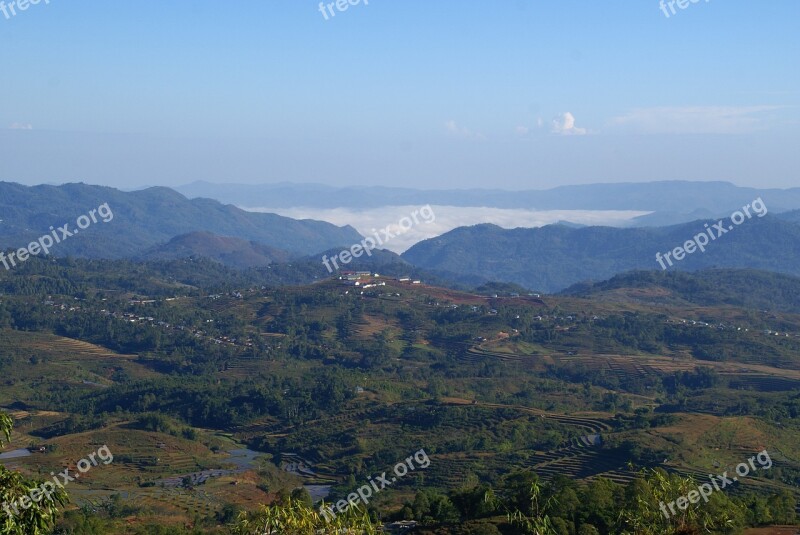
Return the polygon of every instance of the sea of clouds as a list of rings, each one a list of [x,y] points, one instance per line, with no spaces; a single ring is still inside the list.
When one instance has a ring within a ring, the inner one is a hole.
[[[435,221],[414,226],[406,232],[399,235],[386,244],[385,248],[397,253],[401,253],[420,241],[438,236],[458,227],[489,223],[505,228],[536,228],[561,221],[590,226],[610,226],[621,227],[630,225],[632,218],[650,213],[645,211],[552,210],[544,211],[482,207],[463,207],[434,205]],[[273,213],[296,219],[311,219],[325,221],[339,226],[350,225],[364,236],[371,235],[374,231],[388,226],[401,232],[397,225],[398,221],[420,207],[412,206],[389,206],[365,210],[356,210],[349,208],[323,209],[302,207],[284,208],[262,208],[240,207],[246,211]]]

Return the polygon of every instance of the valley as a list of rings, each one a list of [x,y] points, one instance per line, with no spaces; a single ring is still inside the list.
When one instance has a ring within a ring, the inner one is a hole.
[[[376,275],[363,276],[356,287],[336,277],[309,286],[287,287],[215,285],[201,288],[181,280],[180,262],[163,264],[148,277],[157,294],[126,291],[124,279],[109,276],[131,268],[131,264],[32,259],[27,268],[4,278],[0,310],[0,406],[16,420],[8,451],[30,449],[33,454],[3,461],[33,477],[71,464],[97,444],[107,444],[116,460],[68,488],[74,504],[65,521],[92,514],[131,533],[153,523],[220,531],[242,511],[304,486],[325,501],[345,496],[364,475],[379,473],[421,447],[430,455],[431,466],[379,495],[370,505],[391,520],[424,491],[444,495],[498,482],[522,469],[550,482],[564,477],[583,485],[606,481],[628,486],[654,467],[686,477],[701,478],[767,448],[776,467],[732,489],[731,496],[796,494],[800,457],[793,414],[800,405],[800,315],[794,310],[756,310],[734,305],[710,304],[708,294],[693,303],[673,283],[651,281],[646,273],[611,291],[590,289],[581,295],[505,296],[475,294]],[[69,293],[57,292],[52,272],[76,283]],[[800,282],[774,276],[775,289]],[[148,263],[135,268],[148,274]],[[34,283],[37,293],[23,290]]]

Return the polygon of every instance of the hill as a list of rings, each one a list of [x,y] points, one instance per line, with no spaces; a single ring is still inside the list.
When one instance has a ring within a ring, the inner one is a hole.
[[[714,269],[695,273],[678,272],[638,271],[618,275],[606,281],[595,283],[580,283],[560,292],[564,295],[610,299],[614,295],[623,295],[628,301],[659,302],[685,305],[716,306],[727,305],[764,310],[800,313],[800,278],[787,275],[751,270]],[[652,290],[647,293],[640,290]]]
[[[800,223],[800,210],[793,210],[793,211],[781,213],[777,217],[784,220],[793,222]]]
[[[561,290],[580,281],[605,279],[625,271],[637,269],[661,269],[655,254],[671,251],[705,230],[705,223],[710,227],[716,222],[698,221],[669,227],[620,229],[607,227],[570,228],[559,224],[533,229],[504,229],[494,225],[481,225],[456,229],[441,236],[418,243],[403,254],[402,259],[436,273],[448,272],[457,277],[480,277],[486,280],[512,282],[528,288],[551,292]],[[668,269],[690,271],[714,267],[749,268],[800,275],[800,225],[768,215],[748,220],[708,244],[705,254],[697,251]]]
[[[49,232],[49,228],[69,224],[69,229],[75,230],[77,218],[107,202],[113,216],[106,224],[102,218],[79,234],[53,247],[52,254],[59,256],[72,255],[98,258],[119,258],[136,256],[179,235],[200,231],[252,241],[300,255],[309,254],[332,247],[349,245],[363,239],[352,227],[339,227],[325,222],[309,220],[300,221],[272,214],[252,213],[208,199],[188,199],[174,190],[158,187],[132,192],[125,192],[112,188],[79,184],[28,187],[14,183],[0,182],[0,249],[21,247]]]
[[[148,260],[165,260],[192,257],[200,257],[212,259],[228,266],[241,269],[264,266],[276,263],[289,261],[293,255],[289,252],[267,246],[256,242],[220,236],[207,232],[194,232],[176,237],[164,244],[150,249],[141,258]]]

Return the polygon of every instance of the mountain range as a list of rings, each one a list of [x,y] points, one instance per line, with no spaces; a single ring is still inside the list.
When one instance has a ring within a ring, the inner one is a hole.
[[[49,232],[49,228],[67,224],[74,230],[78,217],[107,202],[114,219],[107,223],[98,221],[80,234],[60,243],[52,252],[60,256],[71,255],[91,257],[122,258],[156,253],[152,249],[178,236],[195,232],[204,232],[258,243],[285,253],[273,252],[266,256],[279,258],[285,255],[306,255],[330,248],[358,242],[363,238],[351,226],[339,227],[323,221],[297,220],[272,214],[247,212],[236,207],[208,199],[189,199],[169,188],[155,187],[133,192],[124,192],[113,188],[83,184],[47,185],[29,187],[0,181],[0,249],[19,248]]]
[[[491,280],[516,283],[529,288],[546,292],[558,291],[582,281],[608,279],[616,274],[635,269],[663,270],[655,256],[675,249],[713,225],[715,220],[703,220],[666,227],[621,229],[608,227],[571,228],[563,225],[552,225],[531,229],[506,229],[487,224],[458,228],[441,236],[418,243],[402,255],[403,259],[416,266],[454,278],[479,276]],[[670,266],[664,260],[664,266],[672,270],[692,271],[714,267],[751,268],[796,275],[800,275],[800,226],[795,221],[794,213],[787,218],[771,216],[749,220],[709,243],[704,254],[698,250]]]
[[[45,234],[50,227],[69,223],[74,230],[76,218],[107,202],[114,216],[107,224],[101,220],[53,248],[50,254],[112,259],[171,260],[191,257],[206,258],[239,270],[272,266],[282,281],[310,282],[336,274],[322,267],[321,256],[333,257],[363,239],[355,229],[312,220],[297,220],[272,214],[250,212],[206,198],[190,199],[171,189],[159,187],[130,192],[82,184],[28,187],[0,181],[0,249],[17,249]],[[624,228],[581,226],[565,223],[536,228],[506,229],[489,224],[462,227],[418,243],[400,256],[388,251],[376,251],[340,268],[345,269],[369,269],[397,275],[406,274],[458,287],[476,287],[488,282],[513,283],[533,291],[553,293],[582,282],[603,280],[631,270],[663,270],[655,255],[672,251],[716,222],[705,218],[669,226]],[[800,210],[777,214],[773,204],[765,217],[753,217],[708,244],[706,253],[694,252],[668,269],[690,271],[712,268],[746,268],[800,275]],[[767,192],[728,187],[728,212],[760,196],[766,201]],[[600,185],[595,204],[582,204],[576,196],[575,206],[587,207],[642,208],[601,194],[610,190]],[[648,207],[675,207],[667,197],[658,200],[638,199]],[[694,185],[695,192],[720,188],[718,183]],[[640,191],[667,186],[635,185]],[[697,213],[712,213],[712,209],[695,208]],[[784,204],[794,202],[788,189]],[[591,191],[592,187],[576,187],[581,191]],[[467,198],[472,192],[460,192]]]
[[[635,225],[658,225],[724,215],[760,197],[774,213],[800,209],[800,188],[782,189],[761,189],[742,187],[726,182],[704,182],[666,181],[643,183],[613,183],[563,186],[545,190],[508,191],[495,189],[441,190],[425,190],[368,186],[350,187],[335,187],[318,184],[298,184],[286,183],[253,185],[233,184],[217,184],[199,181],[175,189],[190,198],[205,197],[250,208],[262,207],[278,209],[295,207],[368,209],[386,206],[427,205],[542,210],[630,210],[656,212],[655,216],[643,216]]]

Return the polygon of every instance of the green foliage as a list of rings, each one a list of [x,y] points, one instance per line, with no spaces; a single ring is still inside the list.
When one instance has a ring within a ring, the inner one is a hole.
[[[520,507],[511,509],[506,506],[492,494],[487,494],[487,500],[493,500],[496,507],[506,509],[508,521],[513,525],[518,526],[525,535],[559,535],[552,518],[547,514],[547,510],[553,505],[554,497],[546,498],[543,492],[542,487],[536,477],[529,473],[522,472],[514,475],[508,480],[511,484],[509,491],[508,498],[511,503],[515,503]]]
[[[706,401],[716,414],[756,414],[795,433],[800,412],[800,394],[735,390],[735,376],[714,363],[692,361],[690,353],[710,360],[743,359],[743,365],[785,362],[796,370],[797,338],[762,336],[760,321],[771,321],[783,332],[798,332],[796,317],[735,309],[703,310],[676,307],[667,315],[661,305],[559,297],[507,299],[480,305],[476,297],[427,288],[396,285],[367,296],[347,294],[333,280],[302,288],[232,287],[245,297],[207,296],[218,292],[172,283],[189,280],[225,285],[251,281],[202,262],[182,273],[176,263],[32,261],[0,281],[0,325],[16,329],[0,331],[0,365],[4,371],[3,404],[16,400],[32,414],[29,433],[39,439],[81,433],[95,435],[120,426],[133,434],[169,433],[181,440],[202,441],[215,452],[229,443],[209,436],[220,432],[257,450],[271,452],[279,465],[281,452],[293,452],[314,463],[318,475],[337,481],[330,497],[343,498],[370,475],[384,471],[422,445],[434,456],[430,469],[407,476],[371,506],[370,513],[394,520],[416,520],[436,533],[547,533],[575,535],[675,532],[709,528],[721,533],[738,526],[796,522],[791,493],[768,494],[800,480],[800,468],[789,460],[761,475],[766,481],[759,494],[714,497],[703,508],[664,522],[657,499],[686,489],[679,478],[648,473],[624,486],[596,476],[609,471],[619,475],[630,460],[637,466],[655,466],[676,453],[663,426],[679,426],[694,416],[678,412]],[[269,521],[274,529],[330,529],[314,522],[308,493],[298,489],[286,503],[243,515],[237,529],[263,534]],[[112,502],[63,523],[76,533],[118,533],[124,516],[138,513]],[[101,359],[77,350],[73,361],[53,354],[43,342],[54,340],[52,332],[137,356]],[[234,522],[240,511],[233,505],[222,511],[197,509],[196,530]],[[143,471],[166,472],[169,462],[154,466],[159,453],[132,456],[128,451],[118,456],[122,464],[137,462]],[[256,483],[267,493],[294,488],[298,481],[283,473]],[[715,326],[734,317],[752,327],[748,335]],[[688,326],[674,318],[708,315],[711,326]],[[580,439],[593,432],[602,435],[602,445],[589,445]],[[542,465],[546,481],[518,468]],[[0,417],[0,440],[8,441],[9,419]],[[36,410],[61,412],[66,418],[36,417]],[[223,336],[253,345],[212,343]],[[165,533],[184,533],[183,528],[151,527]],[[75,381],[62,381],[62,371],[76,371]],[[697,468],[696,458],[686,458],[684,468]],[[654,353],[667,370],[652,365]],[[552,477],[556,466],[568,477]],[[58,366],[58,380],[46,375]],[[145,523],[127,531],[152,529]],[[183,328],[162,329],[159,322]]]
[[[110,522],[91,512],[82,509],[82,510],[67,511],[59,522],[55,533],[58,535],[106,535],[114,530]]]
[[[13,426],[13,422],[10,416],[4,413],[0,412],[0,448],[4,446],[3,438],[4,436],[6,441],[10,440],[11,433]]]
[[[675,506],[677,499],[697,491],[698,485],[692,478],[657,469],[643,471],[634,481],[623,486],[602,478],[580,485],[559,475],[543,485],[536,475],[528,471],[514,472],[501,479],[497,488],[485,490],[485,500],[490,506],[482,515],[489,517],[501,511],[506,513],[506,520],[526,535],[556,535],[576,533],[582,535],[684,535],[706,533],[719,535],[737,533],[746,525],[791,524],[795,522],[794,509],[796,504],[791,493],[787,491],[769,496],[749,495],[740,498],[734,497],[724,491],[713,492],[708,502],[700,501],[683,509]],[[463,504],[464,490],[451,494],[456,504]],[[665,515],[663,511],[672,503],[677,514]],[[462,514],[463,519],[475,516]]]
[[[292,502],[311,508],[313,505],[313,500],[308,490],[304,487],[298,487],[292,491],[291,496]]]
[[[691,505],[684,510],[676,508],[677,514],[667,516],[662,509],[677,499],[697,490],[697,483],[691,478],[668,473],[659,469],[644,472],[642,479],[637,480],[626,489],[626,505],[620,516],[620,534],[625,535],[677,535],[687,533],[735,533],[744,526],[744,509],[724,492],[714,492],[707,504]]]
[[[264,506],[258,511],[254,513],[242,513],[232,529],[232,535],[263,535],[267,534],[282,535],[373,535],[378,533],[378,528],[372,521],[367,513],[356,507],[350,507],[344,513],[340,513],[331,519],[327,519],[309,506],[303,503],[289,499],[283,504]]]
[[[449,524],[457,522],[461,519],[461,515],[448,496],[436,492],[432,490],[423,490],[416,493],[413,504],[407,504],[410,508],[412,512],[412,518],[424,524]]]
[[[49,493],[41,493],[41,482],[29,480],[17,472],[7,470],[4,466],[0,465],[0,535],[44,535],[50,533],[59,512],[59,507],[67,503],[67,496],[63,488],[51,484]],[[13,421],[6,415],[0,412],[0,433],[9,439]]]
[[[661,287],[669,290],[673,296],[698,305],[707,306],[732,305],[748,308],[778,311],[800,312],[800,280],[796,277],[789,275],[749,269],[710,269],[698,274],[679,271],[635,271],[617,275],[606,281],[594,283],[582,283],[564,291],[565,294],[587,297],[620,289]]]

